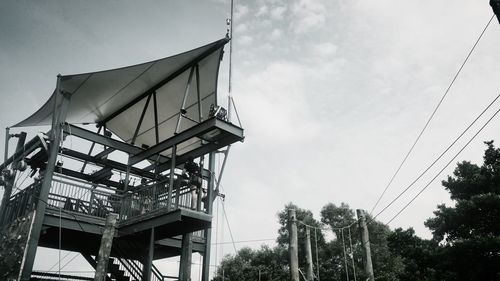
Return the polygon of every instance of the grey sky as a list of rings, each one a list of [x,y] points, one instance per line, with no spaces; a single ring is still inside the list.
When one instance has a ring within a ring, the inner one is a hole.
[[[241,1],[235,0],[233,93],[247,136],[245,143],[233,146],[222,184],[226,195],[226,208],[235,240],[245,240],[275,238],[277,227],[276,213],[291,201],[318,214],[321,207],[329,202],[346,202],[353,208],[370,209],[420,130],[492,13],[487,1],[467,0],[450,1],[366,0],[269,0]],[[229,12],[229,2],[225,0],[200,1],[0,1],[0,127],[10,126],[30,114],[45,102],[54,88],[56,75],[78,73],[118,67],[168,56],[222,38],[225,33],[225,20]],[[451,142],[500,91],[500,26],[494,20],[412,155],[380,205],[379,210],[410,182]],[[390,227],[414,227],[420,235],[429,237],[422,221],[431,216],[437,204],[449,201],[446,193],[438,180],[410,207]],[[482,140],[499,139],[499,121],[495,119],[457,160],[480,161],[484,147]],[[219,93],[222,101],[227,92],[227,51],[221,74]],[[410,198],[410,194],[379,218],[385,223]],[[446,163],[449,156],[415,186],[413,195]],[[231,241],[226,227],[218,233],[219,241]],[[219,259],[222,253],[231,253],[232,246],[217,249]],[[452,172],[450,167],[439,179]],[[221,224],[220,218],[213,223]]]

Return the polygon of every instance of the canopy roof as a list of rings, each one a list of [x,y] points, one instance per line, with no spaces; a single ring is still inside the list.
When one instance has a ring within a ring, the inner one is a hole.
[[[72,75],[64,75],[60,77],[60,91],[71,95],[70,104],[67,113],[66,122],[72,124],[80,124],[95,123],[103,125],[123,140],[134,143],[133,138],[144,110],[144,115],[142,123],[139,127],[135,142],[151,146],[157,142],[173,136],[186,91],[185,113],[178,131],[182,131],[196,124],[200,117],[199,111],[201,107],[201,116],[206,117],[212,104],[217,105],[217,87],[218,71],[223,52],[223,47],[229,40],[225,38],[209,44],[174,56],[136,65],[104,71]],[[26,119],[18,123],[13,127],[51,125],[56,95],[55,90],[48,101],[37,111]],[[155,135],[155,124],[158,124],[159,137]],[[157,122],[155,122],[155,101],[156,99]],[[199,107],[198,100],[202,100]]]

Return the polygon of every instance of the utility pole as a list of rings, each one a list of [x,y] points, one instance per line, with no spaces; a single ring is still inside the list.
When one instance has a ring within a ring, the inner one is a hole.
[[[307,268],[307,272],[306,276],[308,281],[314,281],[313,264],[313,260],[311,246],[311,241],[310,228],[306,226],[306,250]]]
[[[297,235],[296,214],[295,209],[288,209],[288,216],[289,238],[289,244],[290,266],[290,281],[299,281],[298,254],[298,240]]]
[[[363,257],[365,273],[367,274],[368,278],[369,281],[374,281],[374,276],[372,263],[371,256],[371,252],[369,238],[369,234],[366,222],[365,210],[358,209],[356,210],[357,214],[359,227],[364,254],[364,259]]]

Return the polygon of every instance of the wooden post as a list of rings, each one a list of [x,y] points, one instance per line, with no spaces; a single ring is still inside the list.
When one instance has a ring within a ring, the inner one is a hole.
[[[298,243],[297,232],[296,217],[296,213],[294,209],[288,209],[288,217],[289,239],[290,239],[289,244],[290,268],[290,281],[299,281],[299,277],[298,256]]]
[[[186,233],[188,234],[183,234],[182,239],[181,258],[180,262],[179,277],[179,281],[190,281],[191,279],[191,274],[192,252],[192,233]]]
[[[371,252],[369,238],[369,234],[366,222],[366,219],[364,210],[358,209],[356,211],[357,213],[359,228],[362,243],[363,247],[364,255],[363,262],[364,260],[364,268],[369,281],[374,281],[374,276],[372,263],[371,256]]]
[[[313,265],[313,261],[311,245],[311,240],[310,231],[309,227],[306,227],[306,250],[307,268],[307,272],[306,276],[308,281],[312,281],[314,280]]]
[[[105,281],[107,276],[108,263],[110,255],[113,242],[113,237],[114,237],[117,220],[118,215],[113,213],[109,213],[106,218],[106,222],[102,237],[98,255],[97,260],[96,272],[95,274],[94,281]]]

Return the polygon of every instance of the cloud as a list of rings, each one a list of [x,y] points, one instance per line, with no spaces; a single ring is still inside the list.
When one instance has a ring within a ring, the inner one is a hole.
[[[283,33],[282,29],[276,28],[272,30],[270,34],[270,38],[274,40],[279,39],[282,37]]]
[[[256,14],[254,14],[258,17],[264,16],[268,14],[268,9],[267,5],[264,5],[260,7],[259,8]]]
[[[248,35],[242,35],[244,36],[240,36],[236,42],[237,42],[242,45],[250,45],[253,41],[253,37]]]
[[[283,6],[277,6],[279,7],[275,7],[271,10],[270,15],[271,19],[276,20],[282,20],[287,9]]]
[[[237,5],[235,6],[234,17],[239,20],[243,18],[249,13],[249,9],[248,6],[242,5]]]
[[[327,42],[323,43],[315,44],[313,47],[313,54],[320,57],[326,57],[331,56],[336,54],[338,48],[339,47],[334,44],[330,42]]]
[[[248,25],[244,23],[240,24],[237,24],[235,28],[235,31],[239,33],[244,33],[248,31]]]
[[[327,10],[324,4],[319,0],[298,0],[292,7],[292,13],[294,17],[294,21],[292,27],[295,33],[300,34],[316,29],[322,26],[326,21],[326,14]]]

